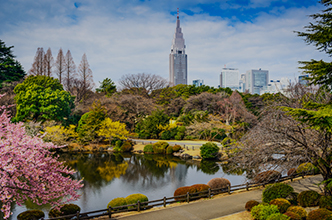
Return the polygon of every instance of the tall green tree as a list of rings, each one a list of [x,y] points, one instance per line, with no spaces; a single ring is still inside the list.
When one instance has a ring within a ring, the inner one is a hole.
[[[7,82],[18,81],[22,79],[23,79],[26,74],[21,65],[15,58],[12,51],[13,46],[7,47],[4,42],[0,39],[0,89],[3,82]]]
[[[98,83],[100,83],[100,87],[96,89],[96,92],[103,93],[105,93],[106,97],[108,97],[112,96],[112,94],[116,92],[116,86],[115,84],[111,79],[107,78],[105,79],[101,82]]]
[[[15,95],[16,93],[15,99],[17,106],[17,110],[16,115],[13,120],[16,121],[22,121],[31,120],[40,121],[53,120],[57,121],[62,122],[68,118],[71,112],[71,108],[73,108],[73,98],[70,93],[65,91],[62,86],[58,80],[51,77],[43,76],[34,76],[30,75],[23,83],[18,84],[14,89]]]
[[[140,138],[159,138],[159,136],[162,131],[162,130],[159,126],[159,125],[164,126],[168,124],[170,119],[168,115],[167,115],[161,110],[157,110],[155,111],[154,111],[147,117],[143,120],[138,123],[135,129],[136,132],[138,133]]]

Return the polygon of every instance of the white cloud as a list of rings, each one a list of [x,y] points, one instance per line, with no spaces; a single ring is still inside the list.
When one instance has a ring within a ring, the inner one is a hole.
[[[8,45],[14,45],[14,53],[27,71],[30,69],[37,47],[51,48],[55,59],[60,46],[65,52],[70,49],[77,66],[83,54],[86,53],[96,84],[107,77],[116,81],[124,74],[141,72],[157,74],[168,79],[168,59],[171,43],[175,29],[176,16],[169,15],[168,11],[156,10],[146,3],[132,5],[128,4],[124,5],[119,1],[108,1],[101,5],[99,1],[90,2],[82,1],[82,5],[76,9],[72,1],[66,1],[62,4],[52,2],[52,9],[48,10],[55,15],[51,17],[46,13],[35,10],[27,13],[35,14],[34,19],[30,20],[22,19],[18,22],[6,24],[6,31],[0,31],[0,38]],[[255,21],[243,23],[239,22],[230,24],[230,20],[217,17],[212,17],[207,14],[198,14],[193,16],[181,15],[181,25],[187,47],[189,75],[189,85],[193,79],[203,79],[208,85],[217,86],[219,82],[219,74],[225,63],[229,67],[238,68],[241,73],[253,68],[260,68],[269,70],[272,79],[284,77],[292,78],[298,71],[297,61],[304,60],[326,58],[323,53],[318,53],[313,46],[308,46],[292,31],[301,30],[309,21],[307,15],[315,13],[320,9],[314,7],[309,8],[289,9],[284,13],[262,13]],[[77,20],[70,18],[76,16]]]

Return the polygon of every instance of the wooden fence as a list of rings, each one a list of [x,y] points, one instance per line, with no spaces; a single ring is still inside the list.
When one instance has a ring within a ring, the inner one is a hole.
[[[139,201],[136,203],[123,206],[119,206],[114,208],[110,207],[108,209],[104,209],[82,213],[78,212],[74,214],[58,217],[46,219],[47,220],[54,220],[67,218],[68,219],[74,218],[77,219],[90,219],[103,216],[107,216],[111,218],[113,214],[126,212],[133,211],[139,211],[152,208],[161,206],[165,207],[169,204],[180,202],[185,202],[189,203],[191,201],[196,200],[202,198],[210,198],[215,195],[223,193],[231,194],[232,192],[245,189],[245,190],[249,191],[250,188],[254,188],[262,186],[265,187],[265,185],[278,182],[282,182],[288,180],[293,181],[294,178],[300,177],[304,178],[304,176],[309,174],[304,172],[299,174],[295,174],[291,176],[285,176],[278,179],[277,181],[260,183],[248,183],[239,185],[229,186],[227,188],[211,189],[195,193],[186,193],[188,194],[172,197],[165,197],[161,199],[144,202]]]

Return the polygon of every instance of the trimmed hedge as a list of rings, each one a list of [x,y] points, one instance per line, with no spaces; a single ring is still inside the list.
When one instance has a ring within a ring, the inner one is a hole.
[[[287,200],[283,198],[279,198],[271,200],[269,204],[272,205],[277,205],[280,212],[281,213],[285,213],[287,210],[291,205],[291,203]]]
[[[331,211],[332,211],[332,196],[321,196],[319,200],[319,207],[321,208],[325,208]]]
[[[273,170],[268,170],[270,171],[265,171],[257,174],[254,179],[255,184],[256,183],[273,182],[277,180],[282,176],[280,172]]]
[[[194,184],[196,185],[180,187],[177,189],[176,189],[174,193],[174,197],[182,195],[186,195],[188,191],[191,195],[193,193],[202,192],[208,190],[210,187],[208,185],[204,184]],[[175,200],[180,200],[185,198],[175,198]],[[199,195],[194,195],[197,196]]]
[[[265,188],[262,195],[263,199],[262,198],[263,202],[265,202],[269,203],[271,200],[279,198],[286,198],[293,193],[294,189],[289,185],[284,183],[276,183],[271,185],[270,185]]]
[[[275,205],[271,205],[262,203],[252,208],[251,212],[251,216],[255,219],[260,220],[266,220],[268,216],[273,215],[271,214],[279,213],[278,207]]]
[[[75,214],[78,212],[80,212],[81,208],[77,205],[73,204],[65,204],[60,206],[60,210],[59,210],[56,208],[55,207],[50,210],[49,213],[49,217],[58,217],[66,215]]]
[[[245,208],[247,211],[251,211],[251,209],[261,203],[257,202],[259,201],[253,200],[249,200],[247,203],[246,201]]]
[[[153,146],[153,152],[156,154],[165,154],[166,148],[170,145],[166,142],[159,141],[159,142],[154,143]]]
[[[43,217],[45,217],[45,215],[43,211],[39,210],[29,210],[24,212],[23,212],[18,215],[17,218],[19,220],[37,220]]]
[[[290,220],[302,220],[302,219],[298,214],[293,212],[288,211],[283,214],[287,216],[288,216]]]
[[[153,145],[151,144],[147,144],[149,145],[145,145],[143,151],[145,153],[153,153]]]
[[[123,143],[120,149],[122,152],[128,152],[132,151],[133,147],[132,142],[130,141],[127,141],[123,142]]]
[[[319,202],[321,195],[315,191],[309,190],[307,191],[302,191],[298,196],[298,203],[303,207],[310,207],[317,206]]]
[[[291,176],[296,174],[296,168],[292,168],[288,170],[287,175],[287,176]]]
[[[211,189],[226,188],[231,185],[230,181],[224,178],[214,178],[210,180],[207,184]]]
[[[309,213],[307,219],[308,220],[331,220],[332,218],[332,212],[324,208],[320,208],[315,210],[314,210]]]
[[[130,195],[125,198],[127,205],[134,204],[136,204],[139,200],[142,204],[142,202],[146,202],[149,201],[147,196],[146,196],[142,194],[132,194]],[[129,206],[128,209],[135,208],[137,207],[137,205],[135,206]],[[143,205],[142,208],[144,207]]]
[[[122,197],[117,197],[119,198],[115,198],[108,203],[107,208],[112,207],[113,209],[119,206],[123,206],[127,205],[126,199]]]
[[[204,144],[200,147],[200,154],[203,160],[204,159],[212,159],[216,158],[220,149],[215,143],[209,142]]]
[[[275,213],[271,215],[266,218],[266,220],[291,220],[290,217],[284,214],[280,213]]]
[[[173,148],[173,152],[177,152],[181,150],[182,149],[180,145],[174,145]]]
[[[166,149],[166,154],[172,154],[173,152],[173,146],[168,146]]]
[[[287,210],[287,212],[291,212],[296,214],[299,215],[301,219],[305,219],[307,217],[307,213],[305,209],[303,207],[299,206],[290,206]]]
[[[296,173],[303,173],[301,172],[310,173],[317,174],[319,173],[319,169],[311,163],[309,161],[308,163],[304,163],[300,164],[296,170]]]

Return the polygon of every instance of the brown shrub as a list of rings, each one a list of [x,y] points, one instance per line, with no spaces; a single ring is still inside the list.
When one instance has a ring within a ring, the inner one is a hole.
[[[188,191],[191,194],[208,190],[210,187],[208,185],[204,184],[194,184],[196,185],[188,186],[181,187],[177,189],[176,189],[174,193],[174,198],[175,196],[186,195]],[[175,198],[175,200],[179,200],[184,198]],[[199,195],[198,193],[198,195],[194,195],[195,197]],[[193,197],[192,195],[191,197]]]
[[[175,190],[174,195],[174,197],[187,194],[188,191],[189,193],[190,187],[188,186],[182,186],[184,187],[179,187],[179,188]],[[175,200],[179,200],[184,198],[175,198]]]
[[[296,213],[289,211],[288,211],[283,214],[287,216],[291,219],[289,220],[301,220],[302,218]]]
[[[287,176],[291,176],[296,174],[296,168],[292,168],[288,170],[287,175]]]
[[[191,186],[190,187],[190,193],[193,193],[205,191],[209,189],[211,187],[205,184],[196,184]]]
[[[260,204],[258,201],[253,200],[249,200],[245,205],[245,208],[247,211],[251,211],[252,208],[257,205]]]
[[[281,177],[281,173],[277,171],[271,170],[273,171],[265,171],[258,174],[256,176],[254,179],[255,184],[256,183],[273,182],[280,178]]]
[[[231,185],[230,181],[224,178],[214,178],[210,180],[207,184],[211,189],[215,189],[226,188]]]

